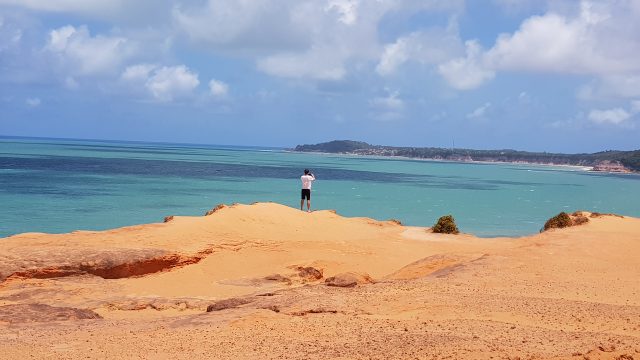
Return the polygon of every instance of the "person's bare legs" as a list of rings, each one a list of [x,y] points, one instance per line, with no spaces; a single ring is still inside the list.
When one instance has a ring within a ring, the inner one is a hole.
[[[311,204],[310,200],[311,199],[307,200],[307,212],[310,212],[310,205],[311,207],[310,203]]]
[[[305,198],[301,199],[300,204],[300,209],[302,212],[304,203],[304,199]]]

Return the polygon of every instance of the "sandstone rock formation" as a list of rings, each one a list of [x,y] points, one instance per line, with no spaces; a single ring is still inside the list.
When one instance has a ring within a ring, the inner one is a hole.
[[[348,272],[346,273],[341,273],[334,276],[330,277],[325,280],[325,284],[328,286],[343,287],[353,287],[357,285],[368,284],[374,282],[372,278],[367,274],[361,273]]]

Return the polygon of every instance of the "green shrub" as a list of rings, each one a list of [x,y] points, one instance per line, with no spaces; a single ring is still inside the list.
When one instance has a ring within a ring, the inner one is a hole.
[[[544,228],[545,231],[554,228],[562,228],[571,226],[573,223],[570,217],[567,213],[563,212],[562,212],[557,215],[551,218],[545,223]]]
[[[458,234],[459,232],[458,228],[455,223],[455,221],[452,215],[447,215],[439,218],[435,225],[433,226],[432,231],[435,233]]]

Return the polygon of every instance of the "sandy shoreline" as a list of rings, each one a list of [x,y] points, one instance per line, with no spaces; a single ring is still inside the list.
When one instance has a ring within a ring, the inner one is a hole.
[[[327,155],[360,158],[362,157],[376,159],[388,159],[409,160],[431,162],[450,163],[473,164],[487,164],[510,165],[522,165],[546,167],[571,170],[572,171],[591,171],[603,173],[602,171],[595,171],[593,166],[568,165],[564,164],[542,163],[518,162],[486,161],[476,161],[474,160],[468,161],[441,159],[417,158],[412,157],[400,156],[369,155],[340,153],[332,153],[316,151],[297,151],[284,149],[283,151],[293,153],[301,153]],[[612,172],[618,174],[626,174],[628,173]],[[637,174],[633,172],[629,172],[629,174]]]
[[[3,359],[46,358],[242,358],[357,359],[418,358],[623,359],[640,358],[640,262],[640,219],[614,216],[593,217],[584,225],[518,238],[480,239],[472,235],[441,235],[419,228],[365,218],[344,218],[330,211],[305,212],[273,203],[228,206],[207,217],[175,217],[167,223],[148,224],[97,232],[83,231],[57,235],[29,233],[0,239],[0,353]]]

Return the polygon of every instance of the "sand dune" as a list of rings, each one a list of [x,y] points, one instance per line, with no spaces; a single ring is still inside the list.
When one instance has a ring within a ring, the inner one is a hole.
[[[302,358],[474,358],[640,359],[640,219],[614,216],[592,217],[587,224],[521,238],[482,239],[469,235],[436,235],[426,229],[363,218],[344,218],[330,211],[307,213],[274,203],[226,206],[205,217],[174,217],[170,221],[97,232],[82,231],[58,235],[31,233],[0,239],[0,354],[7,359],[40,358]]]

